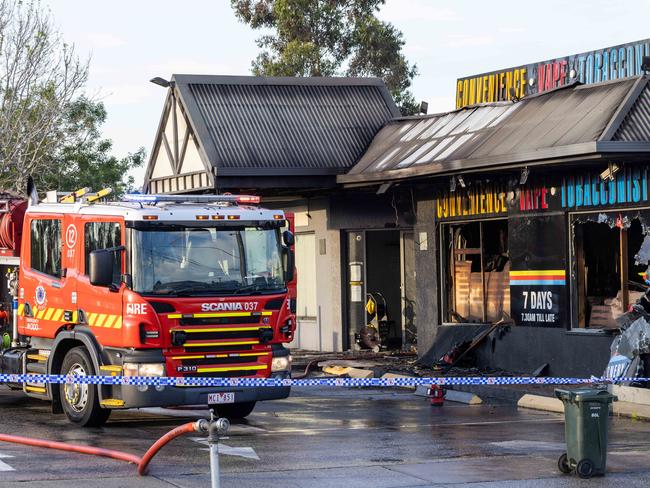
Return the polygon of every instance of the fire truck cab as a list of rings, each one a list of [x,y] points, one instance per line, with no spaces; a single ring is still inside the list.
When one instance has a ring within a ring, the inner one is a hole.
[[[127,195],[122,202],[91,203],[85,198],[30,205],[24,213],[19,259],[13,278],[16,307],[12,344],[0,350],[0,373],[92,375],[289,378],[291,365],[289,350],[282,345],[293,340],[296,307],[292,224],[282,211],[258,208],[259,197],[242,195],[191,196],[177,195]],[[112,410],[155,406],[212,405],[220,416],[247,416],[257,401],[288,397],[289,387],[238,388],[53,384],[30,382],[10,385],[34,397],[50,400],[56,413],[65,413],[71,422],[82,425],[102,425]]]

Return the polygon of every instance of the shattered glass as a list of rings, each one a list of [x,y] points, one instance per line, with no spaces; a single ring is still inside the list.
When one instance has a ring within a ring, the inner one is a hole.
[[[609,362],[605,371],[604,376],[608,378],[636,377],[644,373],[640,367],[643,363],[640,355],[650,354],[650,328],[649,317],[642,304],[636,304],[631,311],[621,317],[617,323],[621,327],[622,333],[614,339],[610,348],[611,353]]]
[[[635,256],[635,264],[637,265],[644,264],[648,265],[650,261],[650,236],[646,234],[642,244],[638,252]]]

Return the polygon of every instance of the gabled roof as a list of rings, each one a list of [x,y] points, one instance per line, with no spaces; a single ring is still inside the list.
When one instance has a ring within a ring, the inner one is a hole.
[[[367,152],[348,174],[337,177],[339,183],[379,182],[419,176],[431,176],[492,169],[562,160],[568,158],[588,157],[611,152],[650,151],[650,89],[645,77],[588,85],[575,84],[521,100],[515,103],[507,102],[472,106],[442,114],[428,116],[397,118],[387,123],[376,136]]]
[[[359,160],[377,132],[388,120],[400,114],[382,80],[375,78],[319,78],[186,75],[173,75],[173,92],[180,106],[180,114],[176,115],[177,120],[184,118],[190,128],[206,173],[206,179],[199,178],[199,184],[209,187],[219,186],[219,177],[242,177],[250,181],[250,177],[283,176],[317,176],[343,174]],[[167,165],[167,159],[173,160],[182,150],[173,151],[168,140],[174,131],[167,127],[170,99],[169,95],[147,171],[145,186],[150,189],[154,180],[177,179],[179,185],[152,189],[167,192],[192,190],[198,187],[180,188],[185,175],[180,161]],[[172,169],[161,173],[155,169],[161,149],[164,166]],[[193,173],[201,170],[194,164],[191,168]],[[187,142],[177,144],[185,147]]]

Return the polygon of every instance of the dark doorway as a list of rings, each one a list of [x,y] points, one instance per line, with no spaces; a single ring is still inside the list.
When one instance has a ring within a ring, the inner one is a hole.
[[[401,273],[400,238],[400,231],[370,231],[366,233],[366,293],[379,295],[379,299],[383,298],[386,303],[386,313],[389,321],[388,332],[388,342],[386,346],[390,349],[400,348],[402,343]]]

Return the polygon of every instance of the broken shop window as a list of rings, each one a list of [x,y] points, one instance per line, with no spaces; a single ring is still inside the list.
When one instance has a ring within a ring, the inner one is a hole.
[[[642,306],[628,313],[628,320],[619,320],[622,332],[612,341],[610,359],[605,371],[604,376],[611,379],[620,378],[647,377],[650,373],[650,325],[648,321],[650,317]],[[619,382],[620,385],[629,385],[648,388],[647,382],[637,383],[633,382]]]
[[[446,323],[481,323],[494,322],[510,317],[510,295],[509,280],[510,262],[508,250],[508,224],[506,219],[443,225],[445,252],[443,270],[443,281],[445,289],[445,302],[444,315]]]
[[[575,217],[572,224],[573,236],[572,243],[573,249],[574,289],[576,299],[577,315],[573,327],[596,329],[617,329],[616,319],[628,310],[630,304],[634,303],[643,295],[645,288],[645,272],[647,268],[647,258],[644,263],[638,258],[645,247],[650,257],[650,241],[646,243],[648,236],[646,220],[650,213],[637,211],[584,214]]]

